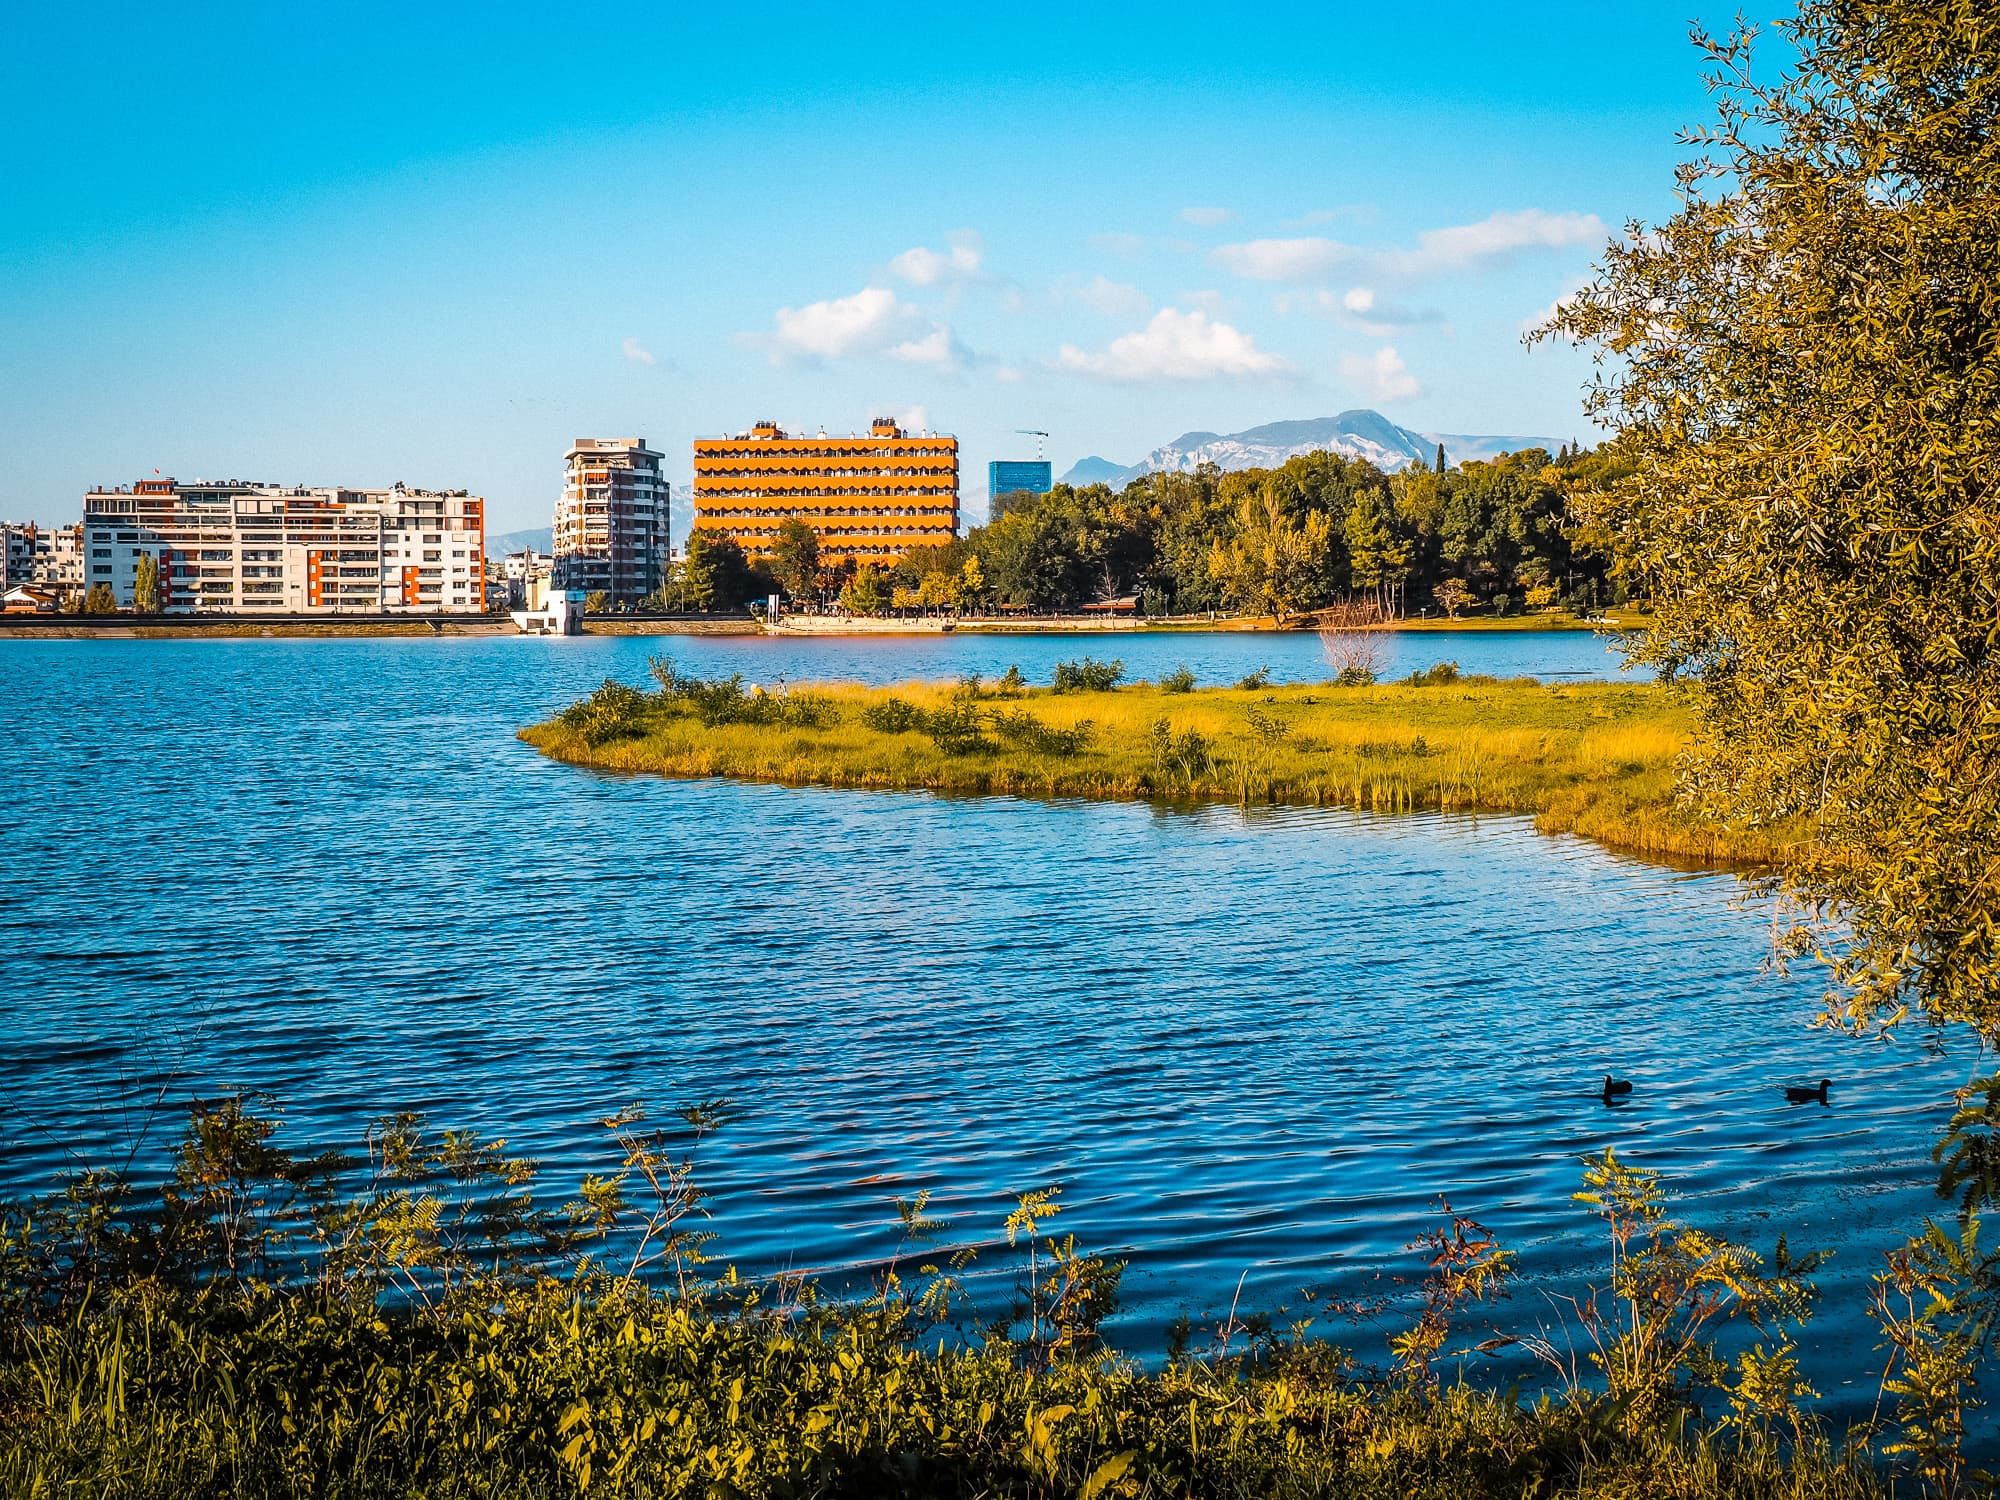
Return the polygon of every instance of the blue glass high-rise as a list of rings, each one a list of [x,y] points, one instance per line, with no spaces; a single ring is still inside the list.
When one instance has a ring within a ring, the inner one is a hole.
[[[1040,495],[1048,493],[1052,487],[1052,464],[1046,460],[1022,461],[999,460],[989,462],[989,496],[996,497],[1007,493],[1026,492]]]

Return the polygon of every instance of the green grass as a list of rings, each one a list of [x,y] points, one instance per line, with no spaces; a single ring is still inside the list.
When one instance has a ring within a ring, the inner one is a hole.
[[[243,1094],[193,1102],[168,1176],[71,1169],[34,1201],[0,1204],[0,1496],[183,1497],[756,1497],[1012,1497],[1416,1500],[1421,1497],[1677,1496],[1692,1500],[1862,1500],[1915,1467],[1957,1494],[1958,1455],[1919,1432],[1962,1399],[1913,1345],[1868,1373],[1895,1394],[1921,1366],[1927,1393],[1835,1447],[1789,1362],[1820,1256],[1757,1255],[1671,1215],[1661,1179],[1606,1152],[1583,1163],[1591,1217],[1615,1245],[1610,1317],[1567,1324],[1581,1350],[1545,1342],[1540,1299],[1522,1298],[1515,1348],[1544,1366],[1539,1391],[1478,1389],[1485,1329],[1516,1275],[1515,1255],[1473,1219],[1445,1210],[1366,1299],[1183,1326],[1161,1363],[1146,1369],[1104,1342],[1124,1265],[1076,1245],[1052,1186],[1018,1195],[1002,1226],[928,1214],[929,1193],[896,1202],[901,1245],[841,1258],[866,1284],[844,1289],[800,1275],[740,1276],[718,1256],[696,1161],[702,1140],[734,1115],[722,1099],[651,1115],[635,1106],[601,1122],[615,1153],[568,1200],[503,1142],[401,1113],[372,1122],[360,1151],[285,1143],[275,1100]],[[1360,1351],[1327,1340],[1342,1329],[1363,1337]]]
[[[1211,1497],[1234,1500],[1684,1496],[1694,1500],[1859,1500],[1887,1493],[1865,1458],[1702,1426],[1632,1436],[1602,1398],[1529,1402],[1459,1386],[1431,1392],[1366,1387],[1324,1358],[1179,1365],[1154,1375],[1112,1362],[1061,1364],[1031,1374],[1000,1350],[925,1350],[867,1320],[814,1314],[718,1316],[659,1297],[574,1298],[552,1288],[490,1318],[467,1306],[454,1319],[385,1315],[348,1301],[266,1291],[141,1299],[42,1331],[10,1370],[12,1406],[0,1428],[0,1492],[17,1496],[336,1497],[760,1497],[883,1497]]]
[[[933,682],[876,690],[849,684],[791,689],[785,698],[753,693],[707,702],[684,692],[612,691],[621,707],[594,698],[521,736],[555,759],[606,771],[740,778],[788,784],[1054,797],[1333,806],[1370,810],[1531,813],[1542,831],[1579,833],[1632,852],[1702,863],[1760,863],[1785,858],[1787,830],[1736,829],[1701,823],[1674,806],[1674,767],[1690,731],[1690,714],[1674,691],[1651,685],[1595,683],[1564,686],[1473,678],[1421,684],[1206,689],[1179,693],[1140,683],[1107,692],[1000,691]],[[893,704],[909,705],[909,727],[899,727]]]

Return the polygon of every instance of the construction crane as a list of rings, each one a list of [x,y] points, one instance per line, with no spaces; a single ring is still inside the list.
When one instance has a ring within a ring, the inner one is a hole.
[[[1049,433],[1043,430],[1029,429],[1015,429],[1017,433],[1024,435],[1033,435],[1037,437],[1037,460],[1044,458],[1043,444]]]

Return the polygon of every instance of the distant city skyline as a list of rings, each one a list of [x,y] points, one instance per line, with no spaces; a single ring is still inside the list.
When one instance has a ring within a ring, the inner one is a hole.
[[[1588,433],[1578,402],[1588,363],[1574,350],[1520,347],[1519,332],[1573,286],[1623,220],[1667,215],[1674,132],[1707,112],[1684,6],[1545,7],[1533,28],[1481,6],[1434,7],[1420,26],[1380,8],[1265,8],[1257,24],[1217,32],[1212,10],[1028,10],[833,27],[817,12],[767,8],[742,27],[720,13],[605,7],[582,22],[507,4],[431,11],[365,5],[322,17],[225,6],[187,16],[129,6],[23,16],[0,63],[0,160],[13,186],[0,217],[0,518],[72,521],[88,488],[149,476],[468,488],[487,497],[494,533],[548,525],[578,435],[643,431],[664,455],[684,536],[693,439],[757,422],[846,434],[879,415],[960,438],[968,522],[984,516],[987,463],[1035,455],[1019,428],[1044,429],[1056,473],[1093,452],[1129,464],[1169,436],[1372,407],[1413,430]]]

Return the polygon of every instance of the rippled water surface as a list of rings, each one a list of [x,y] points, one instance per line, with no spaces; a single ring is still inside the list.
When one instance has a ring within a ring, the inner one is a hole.
[[[928,1185],[969,1238],[992,1234],[1013,1191],[1058,1181],[1080,1238],[1130,1258],[1121,1338],[1151,1349],[1176,1313],[1219,1317],[1242,1282],[1243,1307],[1297,1306],[1300,1287],[1355,1295],[1402,1254],[1440,1194],[1502,1231],[1535,1279],[1511,1311],[1529,1320],[1602,1267],[1602,1238],[1573,1203],[1580,1154],[1609,1144],[1671,1174],[1691,1216],[1753,1238],[1836,1249],[1813,1351],[1830,1397],[1856,1395],[1873,1341],[1858,1314],[1867,1270],[1928,1206],[1928,1147],[1965,1049],[1859,1044],[1812,1031],[1813,977],[1762,973],[1768,915],[1733,909],[1729,876],[1675,873],[1505,818],[1457,819],[960,799],[602,777],[543,761],[512,734],[612,674],[636,681],[663,643],[692,671],[881,680],[1021,666],[1034,678],[1075,641],[966,639],[903,642],[413,640],[0,642],[11,730],[0,746],[0,955],[6,962],[4,1177],[14,1186],[46,1176],[71,1140],[116,1141],[123,1079],[177,1058],[190,1091],[244,1085],[278,1093],[299,1139],[354,1138],[366,1117],[404,1107],[508,1136],[564,1181],[606,1160],[589,1122],[631,1100],[730,1095],[738,1115],[706,1150],[723,1255],[747,1270],[853,1267],[894,1247],[894,1198]],[[1087,643],[1151,676],[1183,659],[1211,681],[1268,663],[1277,677],[1322,676],[1309,638],[1205,636]],[[1395,671],[1454,656],[1467,670],[1608,675],[1615,662],[1591,636],[1400,638]],[[1780,1084],[1833,1077],[1832,1108],[1786,1106]],[[1631,1104],[1608,1111],[1591,1094],[1607,1068],[1636,1080]]]

